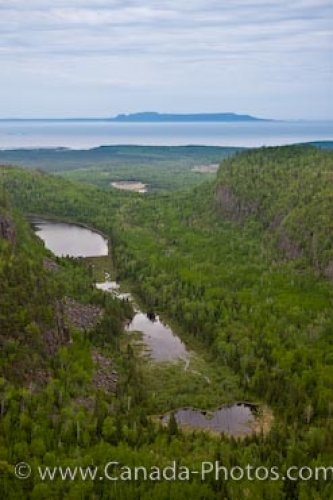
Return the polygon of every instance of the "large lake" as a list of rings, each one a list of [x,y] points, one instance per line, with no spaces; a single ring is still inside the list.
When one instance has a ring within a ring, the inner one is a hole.
[[[4,120],[0,120],[0,149],[54,147],[67,147],[75,149],[87,149],[103,145],[122,145],[126,144],[145,145],[190,145],[243,146],[251,147],[276,145],[323,140],[333,140],[333,121],[256,122],[225,123],[120,123],[101,121]]]

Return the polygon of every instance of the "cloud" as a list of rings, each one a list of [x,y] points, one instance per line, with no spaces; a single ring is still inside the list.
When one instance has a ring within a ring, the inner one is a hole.
[[[140,92],[145,88],[154,90],[163,104],[166,90],[180,101],[189,86],[198,94],[211,92],[212,100],[222,89],[236,101],[237,94],[225,90],[227,85],[236,85],[255,104],[254,96],[265,81],[265,94],[270,95],[269,88],[275,89],[280,82],[290,82],[291,93],[298,100],[296,88],[302,86],[302,95],[307,94],[309,99],[326,92],[332,77],[330,63],[332,43],[331,30],[332,4],[330,0],[194,0],[188,2],[176,0],[106,0],[0,0],[0,62],[2,69],[2,86],[8,86],[4,105],[9,106],[15,99],[10,90],[13,78],[24,82],[28,89],[32,86],[54,87],[54,81],[58,82],[57,99],[66,94],[66,87],[84,86],[97,94],[101,87],[136,89]],[[248,86],[238,81],[243,75],[248,79]],[[286,109],[292,96],[284,99]],[[319,113],[327,113],[323,107]],[[300,79],[296,86],[294,78]],[[299,103],[300,112],[304,103]],[[270,100],[274,97],[272,90]]]

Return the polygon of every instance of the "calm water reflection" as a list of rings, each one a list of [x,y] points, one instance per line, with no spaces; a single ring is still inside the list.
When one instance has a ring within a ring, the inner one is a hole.
[[[184,408],[176,410],[174,413],[177,423],[181,427],[189,427],[195,429],[208,429],[215,432],[224,433],[235,436],[250,434],[254,431],[253,426],[255,422],[255,416],[253,412],[254,407],[243,403],[228,406],[224,406],[212,412],[207,412],[191,408]],[[170,414],[168,414],[161,417],[161,420],[165,423],[169,422]]]
[[[138,331],[143,333],[143,341],[148,346],[152,358],[156,361],[173,361],[177,359],[182,359],[185,361],[188,357],[188,353],[184,344],[180,339],[167,325],[163,324],[158,315],[153,319],[148,317],[144,312],[137,311],[131,322],[126,329],[129,332],[133,332]]]
[[[96,283],[96,288],[112,294],[118,298],[123,300],[127,300],[131,301],[135,312],[133,319],[126,327],[126,332],[140,332],[142,335],[142,340],[149,352],[150,357],[155,361],[175,361],[181,359],[187,362],[189,355],[185,345],[175,333],[166,325],[161,321],[158,315],[151,314],[149,315],[141,311],[135,302],[131,294],[125,291],[120,291],[120,285],[115,281],[110,280],[110,276],[108,274],[105,281],[100,283]]]
[[[104,256],[108,255],[108,242],[103,236],[89,229],[72,224],[61,222],[49,221],[41,219],[31,219],[34,228],[36,233],[44,242],[46,247],[50,250],[57,256],[83,257]]]

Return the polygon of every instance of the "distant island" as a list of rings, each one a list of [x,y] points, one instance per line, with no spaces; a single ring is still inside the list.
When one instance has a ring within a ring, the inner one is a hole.
[[[109,119],[110,121],[119,122],[241,122],[274,121],[272,120],[254,117],[250,115],[244,115],[233,113],[206,113],[184,114],[170,114],[154,112],[137,112],[139,113],[127,114],[120,114],[115,117]]]
[[[0,122],[86,122],[158,122],[272,122],[277,120],[256,117],[249,115],[233,113],[205,113],[179,114],[152,112],[137,112],[139,113],[119,114],[113,117],[67,117],[61,118],[42,117],[38,118],[24,117],[8,117],[0,118]]]

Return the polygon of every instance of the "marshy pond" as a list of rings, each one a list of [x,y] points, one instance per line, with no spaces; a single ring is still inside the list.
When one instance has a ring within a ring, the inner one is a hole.
[[[244,403],[235,403],[237,404],[223,406],[213,411],[207,411],[191,408],[181,408],[160,416],[159,419],[163,424],[168,424],[172,412],[179,427],[190,430],[208,430],[214,433],[223,433],[232,436],[244,436],[256,432],[258,424],[257,413],[257,406]]]
[[[119,284],[115,281],[111,281],[107,274],[106,281],[96,284],[97,288],[109,293],[123,300],[128,300],[132,302],[135,314],[130,322],[126,326],[125,331],[133,333],[138,331],[141,335],[142,343],[145,345],[147,354],[153,361],[162,362],[170,362],[180,360],[187,362],[189,355],[185,345],[169,326],[162,322],[159,316],[152,313],[146,313],[140,310],[130,293],[122,290]]]

